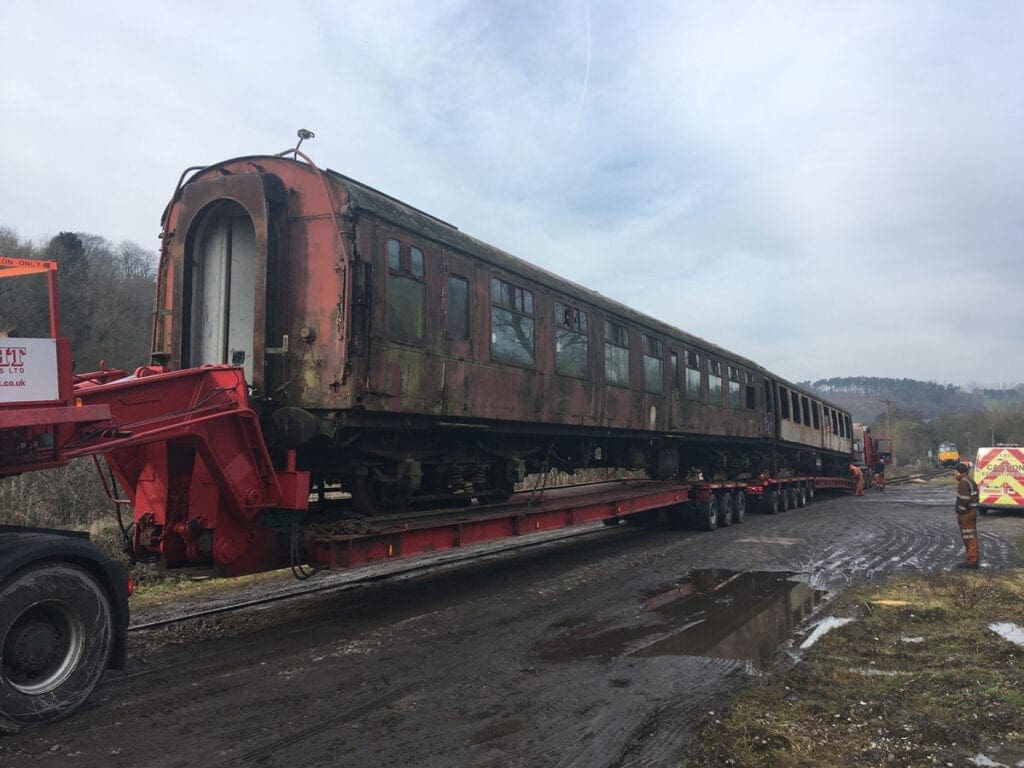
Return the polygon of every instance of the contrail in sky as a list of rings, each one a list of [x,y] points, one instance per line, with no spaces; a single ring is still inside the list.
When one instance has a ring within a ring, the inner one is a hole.
[[[586,67],[584,81],[574,124],[578,125],[580,115],[584,105],[589,79],[591,59],[591,34],[590,19],[589,0],[585,1],[586,15],[586,37],[587,41],[586,50]]]

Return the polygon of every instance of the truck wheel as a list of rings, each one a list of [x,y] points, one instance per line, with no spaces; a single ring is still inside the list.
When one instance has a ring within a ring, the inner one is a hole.
[[[802,486],[796,489],[797,498],[796,501],[796,506],[800,508],[806,507],[807,503],[808,503],[806,487]]]
[[[813,481],[811,481],[806,484],[807,500],[808,503],[813,502],[814,498],[815,489]]]
[[[699,505],[696,513],[697,525],[699,529],[706,531],[714,530],[718,525],[719,520],[718,507],[718,502],[716,497],[713,493],[707,501]]]
[[[767,491],[763,499],[763,508],[766,514],[776,514],[780,511],[779,494],[775,488]]]
[[[31,566],[12,575],[0,587],[0,706],[0,731],[15,732],[26,726],[51,722],[67,716],[86,700],[107,667],[113,645],[112,613],[106,592],[88,572],[74,564],[46,562]]]
[[[791,508],[790,504],[791,496],[788,488],[783,488],[779,490],[779,512],[787,512]]]
[[[719,527],[725,527],[730,526],[734,521],[734,513],[732,496],[728,491],[720,495],[718,502],[719,510]]]
[[[737,524],[743,523],[745,518],[746,500],[746,496],[745,492],[741,490],[737,490],[734,494],[733,499],[733,522]]]

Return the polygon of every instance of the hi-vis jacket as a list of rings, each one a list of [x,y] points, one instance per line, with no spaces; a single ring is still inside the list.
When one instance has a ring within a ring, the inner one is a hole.
[[[979,497],[978,486],[969,476],[964,476],[958,481],[957,492],[956,510],[957,514],[964,514],[973,509],[977,510]]]

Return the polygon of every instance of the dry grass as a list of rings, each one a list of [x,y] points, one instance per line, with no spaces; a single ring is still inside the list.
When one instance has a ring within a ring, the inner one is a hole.
[[[33,526],[63,529],[83,529],[101,518],[112,518],[113,505],[106,495],[91,459],[77,459],[62,467],[0,479],[0,524]]]

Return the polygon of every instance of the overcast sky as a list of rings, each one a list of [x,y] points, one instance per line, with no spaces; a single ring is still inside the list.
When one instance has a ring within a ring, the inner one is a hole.
[[[159,217],[183,169],[241,155],[278,152],[294,145],[300,126],[317,132],[303,148],[313,159],[440,217],[478,238],[751,358],[793,381],[850,375],[906,377],[943,382],[1023,382],[1021,271],[1024,228],[1024,2],[925,2],[515,2],[442,0],[351,2],[65,2],[4,0],[0,7],[0,222],[33,241],[69,229],[158,248]]]

